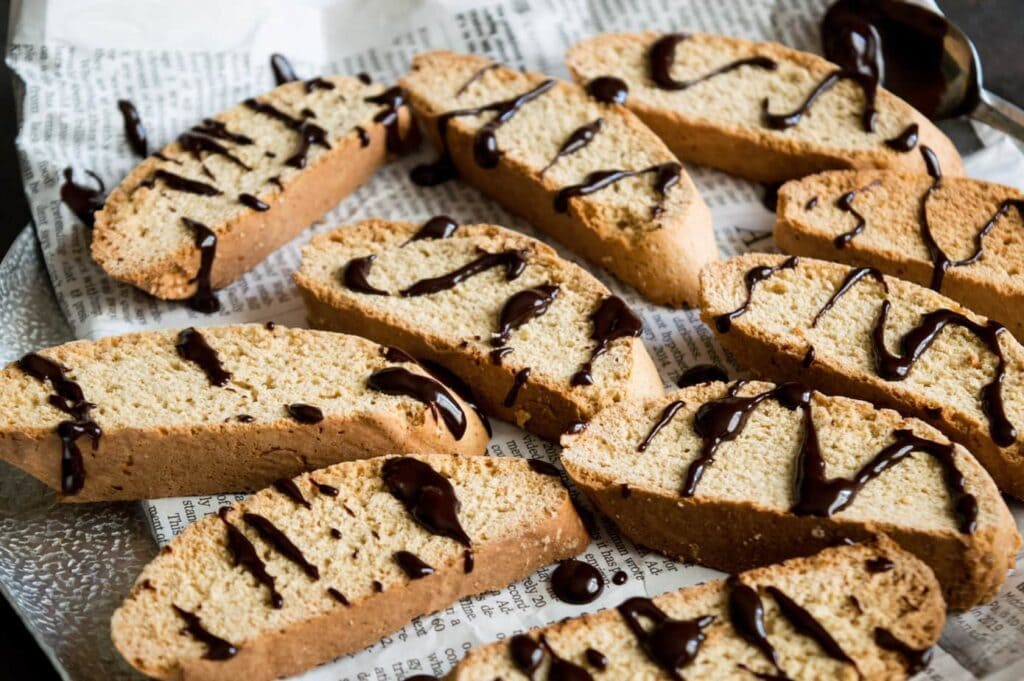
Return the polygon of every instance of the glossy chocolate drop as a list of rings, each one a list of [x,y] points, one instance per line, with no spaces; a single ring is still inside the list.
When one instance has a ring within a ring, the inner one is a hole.
[[[298,505],[305,507],[306,509],[310,509],[311,505],[306,499],[297,485],[291,478],[279,478],[273,482],[274,489],[286,496],[292,501]]]
[[[299,146],[293,155],[286,160],[285,164],[295,168],[302,169],[306,167],[307,157],[310,149],[313,144],[319,145],[327,149],[332,149],[327,137],[327,132],[319,126],[309,121],[304,121],[299,128],[298,133],[300,138],[299,142]]]
[[[284,557],[298,566],[313,580],[319,580],[320,576],[318,568],[307,561],[303,553],[290,539],[267,518],[257,514],[246,512],[243,516],[243,521],[255,530],[260,537]]]
[[[545,655],[543,647],[526,634],[520,634],[510,637],[508,645],[509,655],[517,669],[522,673],[532,679],[542,663]]]
[[[686,369],[677,380],[676,385],[680,388],[685,388],[697,385],[714,382],[728,382],[729,378],[725,370],[717,365],[711,364],[698,364]]]
[[[726,583],[728,594],[728,610],[731,624],[738,634],[751,645],[757,648],[772,664],[778,672],[782,674],[778,653],[769,641],[764,619],[764,609],[762,601],[756,589],[743,583],[735,576],[731,576]]]
[[[591,143],[594,138],[601,130],[604,123],[602,117],[581,126],[572,132],[559,149],[557,153],[541,171],[540,174],[542,176],[563,157],[570,155],[582,149]]]
[[[259,555],[254,546],[245,534],[228,521],[229,507],[222,507],[218,513],[226,528],[228,544],[228,548],[235,566],[241,566],[247,571],[261,584],[266,586],[269,591],[271,605],[276,609],[283,607],[283,597],[276,589],[275,578],[267,572],[266,565]]]
[[[342,284],[351,290],[361,293],[372,295],[381,295],[386,296],[391,294],[368,283],[368,279],[373,263],[376,259],[376,255],[371,254],[366,256],[351,259],[345,266],[342,273]]]
[[[217,235],[208,227],[202,223],[188,218],[180,219],[192,232],[195,245],[199,250],[199,268],[195,275],[196,291],[188,301],[188,306],[197,312],[205,314],[210,314],[220,309],[220,303],[213,291],[213,285],[211,281],[213,273],[213,262],[217,256]]]
[[[319,76],[304,82],[304,91],[309,94],[317,90],[334,90],[336,86],[333,82],[324,79]]]
[[[463,569],[465,574],[469,574],[473,572],[475,565],[475,556],[473,550],[468,548],[463,551]]]
[[[337,539],[341,539],[343,535],[342,535],[341,531],[335,528],[331,528],[329,532],[332,538]]]
[[[586,659],[589,664],[600,671],[604,671],[608,665],[608,659],[603,653],[596,649],[592,648],[587,648],[584,654]]]
[[[587,426],[587,422],[583,421],[573,421],[568,424],[565,433],[567,435],[573,435],[578,434],[586,430]]]
[[[589,173],[582,183],[566,186],[556,194],[554,201],[554,211],[564,213],[568,211],[570,199],[589,195],[624,179],[652,173],[655,177],[654,184],[654,191],[662,197],[666,195],[669,189],[677,184],[682,167],[678,162],[669,162],[650,166],[637,170],[600,170]]]
[[[138,111],[132,102],[126,99],[118,100],[118,107],[122,115],[125,135],[132,149],[137,156],[144,159],[148,154],[148,149],[147,134]]]
[[[926,668],[931,660],[933,652],[932,648],[914,649],[900,640],[888,630],[877,626],[874,631],[874,638],[877,645],[882,648],[900,654],[903,659],[908,677],[916,674]]]
[[[521,275],[527,264],[527,252],[523,250],[507,250],[496,253],[486,253],[467,264],[447,274],[421,280],[400,291],[403,296],[410,297],[433,294],[450,289],[468,279],[476,275],[496,267],[504,268],[506,281],[513,281]]]
[[[876,556],[865,561],[865,567],[868,572],[875,574],[890,571],[896,567],[894,562],[886,556]]]
[[[416,360],[402,349],[392,346],[382,346],[382,354],[387,361],[393,363],[411,363],[415,364]]]
[[[627,600],[618,607],[618,611],[648,657],[672,678],[679,679],[681,670],[695,659],[706,637],[704,631],[715,620],[715,616],[707,615],[687,620],[676,620],[671,618],[658,607],[651,599],[636,597]],[[645,629],[644,620],[650,623],[650,627]]]
[[[71,167],[66,167],[63,172],[64,180],[60,188],[60,196],[62,201],[84,225],[90,228],[94,226],[94,213],[102,209],[105,201],[105,187],[102,181],[96,174],[89,170],[84,171],[98,184],[97,189],[78,184],[73,181],[73,171]]]
[[[233,657],[238,653],[238,648],[229,642],[209,632],[202,624],[198,616],[177,606],[172,604],[172,607],[181,619],[185,621],[186,625],[182,631],[190,636],[195,640],[205,645],[207,650],[202,657],[209,660],[225,660]]]
[[[528,322],[545,314],[561,292],[557,285],[544,284],[518,292],[509,298],[504,305],[499,316],[499,331],[491,340],[491,344],[496,347],[504,346],[509,340],[512,331],[521,327]]]
[[[627,101],[629,90],[628,86],[625,81],[613,76],[600,76],[590,81],[586,86],[586,90],[589,95],[601,103],[623,105]]]
[[[533,472],[554,477],[560,477],[560,470],[554,465],[544,460],[530,458],[532,459],[528,459],[528,466]]]
[[[157,169],[148,180],[140,183],[139,187],[154,188],[157,181],[162,181],[169,189],[202,196],[217,196],[223,194],[220,190],[213,186],[203,182],[184,177],[163,169]]]
[[[540,640],[551,659],[550,666],[548,672],[548,681],[593,681],[593,677],[583,668],[559,656],[552,647],[545,634],[540,634]]]
[[[842,648],[825,628],[816,620],[812,614],[779,589],[773,586],[768,586],[764,589],[770,594],[777,604],[781,612],[798,632],[816,641],[826,654],[839,661],[850,664],[857,668],[856,662],[845,653]]]
[[[404,153],[409,145],[401,136],[400,121],[400,111],[405,105],[405,93],[399,85],[389,88],[377,95],[365,98],[366,102],[382,106],[382,110],[374,116],[374,122],[384,126],[386,135],[386,148],[390,153],[397,154]]]
[[[866,218],[858,211],[853,206],[853,201],[857,195],[871,188],[881,185],[881,179],[877,179],[858,189],[849,191],[845,193],[836,200],[835,205],[842,211],[850,214],[854,216],[856,222],[854,228],[835,237],[833,242],[836,248],[844,248],[854,238],[863,232],[866,227]]]
[[[324,420],[324,415],[321,409],[315,406],[301,403],[292,403],[285,406],[288,414],[292,419],[300,423],[307,424],[315,424]]]
[[[503,406],[507,408],[512,408],[515,404],[520,392],[527,382],[532,370],[529,366],[517,371],[513,378],[513,382],[503,402]]]
[[[674,417],[686,404],[681,400],[677,400],[668,404],[662,411],[658,419],[641,442],[637,447],[637,452],[643,452],[647,450],[654,438]]]
[[[333,587],[328,587],[327,592],[333,599],[342,605],[347,607],[351,604],[342,592]]]
[[[418,363],[436,379],[456,393],[459,397],[471,407],[485,429],[489,437],[493,434],[491,425],[487,417],[477,404],[477,400],[472,390],[466,382],[454,372],[446,367],[430,360],[423,360]]]
[[[367,130],[361,126],[355,126],[354,129],[357,135],[360,142],[360,146],[364,148],[370,145],[372,140]]]
[[[259,212],[263,212],[270,209],[270,205],[262,201],[254,195],[247,193],[241,193],[238,197],[239,202],[248,207]]]
[[[427,220],[421,227],[409,240],[410,242],[427,239],[445,239],[451,237],[456,231],[459,225],[455,220],[445,215],[438,215]]]
[[[428,464],[412,457],[396,457],[384,461],[381,471],[383,482],[391,494],[402,504],[417,523],[432,534],[452,538],[467,547],[471,547],[471,541],[459,522],[458,515],[461,505],[450,482]]]
[[[670,75],[675,61],[675,53],[678,44],[687,40],[690,36],[680,33],[666,35],[654,42],[648,52],[649,73],[652,79],[659,88],[672,91],[684,90],[717,76],[748,66],[769,71],[777,70],[778,65],[774,60],[763,56],[753,56],[735,60],[695,78],[683,81],[676,80]]]
[[[619,338],[639,337],[643,329],[643,321],[632,312],[621,298],[613,295],[603,298],[591,315],[590,320],[592,325],[591,340],[596,341],[596,345],[592,351],[589,358],[571,378],[571,386],[593,385],[593,362],[607,351],[611,343]]]
[[[804,206],[804,209],[809,211],[815,208],[818,204],[819,198],[815,196],[808,199]]]
[[[179,333],[177,342],[175,347],[179,356],[186,360],[194,363],[205,373],[211,385],[219,387],[225,386],[231,378],[231,373],[225,370],[219,358],[217,351],[210,346],[203,335],[193,327],[189,327]]]
[[[748,311],[755,288],[760,283],[768,279],[778,272],[785,269],[795,269],[800,261],[795,257],[789,257],[779,265],[773,266],[760,266],[750,269],[745,275],[747,294],[743,303],[733,311],[715,316],[714,321],[718,333],[726,333],[731,329],[731,324],[734,320]]]
[[[621,585],[625,584],[628,580],[628,576],[626,572],[620,570],[615,572],[612,578],[612,583],[616,585]]]
[[[319,493],[331,497],[337,497],[339,494],[339,489],[333,486],[313,481],[313,483],[316,487]]]
[[[906,153],[912,151],[917,146],[919,137],[919,127],[917,123],[912,123],[894,138],[885,140],[885,145],[891,149],[902,153]]]
[[[603,591],[604,581],[602,574],[598,569],[587,563],[574,559],[562,560],[551,575],[551,586],[553,594],[560,600],[567,603],[579,605],[590,603],[597,599]]]
[[[447,428],[456,440],[461,440],[465,433],[467,425],[466,416],[460,405],[447,389],[439,382],[431,377],[411,372],[402,367],[389,367],[375,372],[369,377],[367,385],[371,389],[385,394],[410,397],[428,406],[435,414],[439,413]]]
[[[274,75],[275,83],[279,86],[289,82],[299,80],[289,60],[283,55],[279,53],[273,53],[270,58],[270,64]]]
[[[399,551],[394,554],[394,559],[399,566],[411,580],[417,580],[428,576],[435,573],[435,569],[422,560],[413,553],[406,551]]]

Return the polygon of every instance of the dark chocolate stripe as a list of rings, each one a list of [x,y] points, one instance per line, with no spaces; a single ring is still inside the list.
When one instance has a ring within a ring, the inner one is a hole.
[[[178,615],[186,624],[183,631],[197,641],[205,645],[207,649],[202,658],[210,660],[225,660],[234,657],[238,651],[238,647],[222,638],[211,633],[203,626],[199,617],[193,613],[185,610],[172,603],[172,607]]]
[[[192,326],[179,332],[176,348],[177,352],[182,358],[195,364],[205,373],[211,385],[219,387],[225,386],[230,379],[232,374],[224,369],[216,350],[209,345],[203,335]]]
[[[447,428],[456,440],[461,440],[465,433],[467,426],[466,416],[458,402],[442,384],[431,377],[411,372],[402,367],[390,367],[374,372],[369,378],[367,384],[370,389],[390,395],[410,397],[426,405],[436,413],[439,413]]]
[[[785,269],[795,269],[800,261],[795,257],[789,257],[779,265],[771,266],[760,266],[750,269],[745,275],[745,281],[747,292],[745,300],[739,307],[732,311],[718,315],[714,319],[716,329],[721,333],[726,333],[730,330],[732,322],[737,318],[747,312],[752,301],[752,297],[755,289],[758,284],[768,279],[778,272]]]
[[[658,87],[665,90],[678,91],[687,89],[697,84],[746,66],[772,71],[777,70],[778,64],[774,60],[763,56],[753,56],[735,60],[695,78],[682,81],[674,79],[670,74],[675,61],[676,48],[678,44],[689,39],[690,35],[679,33],[666,35],[654,42],[648,52],[649,75]]]
[[[217,514],[226,526],[228,546],[234,565],[241,566],[246,570],[261,584],[267,587],[269,591],[271,605],[278,610],[283,606],[283,596],[277,591],[275,578],[267,572],[266,565],[259,555],[254,546],[245,535],[226,518],[230,507],[222,507]]]
[[[298,566],[313,580],[319,580],[320,577],[318,567],[308,562],[300,549],[279,529],[269,519],[257,514],[246,512],[243,516],[243,521],[255,530],[260,537],[270,545],[284,557]]]
[[[458,515],[461,505],[450,482],[427,463],[411,457],[388,458],[382,465],[381,474],[385,487],[405,508],[415,522],[432,534],[452,538],[466,547],[471,547],[472,543],[459,521]]]
[[[600,170],[589,173],[582,183],[567,186],[558,191],[554,199],[554,208],[556,212],[563,213],[568,211],[570,199],[581,197],[594,193],[624,179],[647,174],[655,174],[654,191],[664,198],[669,189],[677,184],[682,167],[679,163],[674,161],[665,163],[652,165],[638,170],[622,170],[618,169]]]
[[[403,296],[410,297],[433,294],[450,289],[471,277],[493,268],[500,267],[505,268],[505,280],[512,281],[519,277],[527,265],[527,252],[523,250],[506,250],[496,253],[485,253],[469,263],[449,273],[435,277],[420,280],[401,290]]]

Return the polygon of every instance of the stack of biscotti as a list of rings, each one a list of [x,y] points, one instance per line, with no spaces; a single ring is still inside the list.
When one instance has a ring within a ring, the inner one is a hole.
[[[652,598],[637,597],[624,601],[618,608],[571,619],[475,649],[446,677],[454,681],[479,681],[535,679],[685,679],[689,680],[748,679],[811,681],[826,679],[902,680],[924,668],[945,621],[943,601],[933,575],[925,565],[884,538],[873,544],[831,548],[811,558],[802,558]],[[885,571],[872,570],[875,564],[886,564]]]
[[[210,291],[228,285],[315,221],[367,179],[400,146],[411,121],[399,91],[348,77],[330,77],[286,84],[201,122],[140,164],[114,189],[96,218],[92,244],[92,256],[109,275],[165,300],[193,297],[193,307],[210,312],[217,304]]]
[[[455,174],[595,264],[605,268],[655,303],[673,306],[695,305],[700,267],[718,258],[708,209],[680,163],[659,138],[614,99],[615,93],[584,89],[537,73],[523,73],[480,57],[440,51],[417,55],[401,84],[409,92],[409,103],[442,157],[433,165],[418,168],[413,177],[423,183],[440,181]]]
[[[401,354],[359,337],[257,324],[129,334],[96,341],[78,341],[27,355],[0,371],[0,398],[5,406],[0,417],[0,456],[63,493],[66,501],[114,500],[247,491],[265,486],[275,479],[337,462],[391,452],[484,454],[489,437],[487,428],[468,403]]]
[[[823,58],[779,45],[709,34],[665,34],[649,31],[638,33],[602,34],[579,42],[570,49],[565,60],[573,76],[579,83],[590,83],[599,78],[617,77],[629,89],[625,102],[681,159],[719,168],[736,175],[763,182],[776,182],[830,169],[877,168],[924,172],[923,162],[913,150],[918,144],[932,147],[949,175],[963,175],[962,162],[953,144],[930,121],[899,98],[879,87],[858,85],[858,80]]]
[[[564,260],[543,243],[494,225],[458,225],[442,215],[423,224],[371,220],[318,236],[303,251],[302,265],[296,277],[313,326],[358,334],[404,348],[414,356],[440,363],[470,385],[484,411],[552,440],[590,418],[602,408],[619,402],[663,394],[661,380],[640,338],[642,321],[587,271]]]
[[[1024,336],[1024,320],[1020,312],[1024,303],[1022,247],[1024,243],[1024,194],[1014,188],[978,180],[943,177],[936,165],[931,175],[873,171],[838,171],[819,174],[785,184],[779,191],[778,215],[774,231],[776,244],[787,253],[839,261],[853,265],[875,267],[881,271],[938,290],[967,307],[1008,326],[1017,338]]]
[[[619,405],[602,411],[582,433],[563,437],[562,461],[573,482],[633,541],[684,560],[732,573],[802,555],[810,555],[843,539],[862,540],[883,532],[925,562],[935,572],[949,607],[961,611],[994,597],[1014,562],[1022,541],[995,483],[971,454],[923,422],[852,399],[826,396],[795,384],[710,382],[685,388],[662,397]]]
[[[1024,498],[1024,450],[1017,430],[1024,425],[1024,348],[1003,326],[975,314],[938,293],[868,268],[857,268],[816,260],[765,254],[748,254],[706,269],[702,275],[702,317],[717,332],[719,341],[748,367],[775,380],[799,380],[827,392],[864,399],[925,420],[974,454],[1005,493]]]
[[[559,478],[538,471],[519,458],[462,457],[438,454],[418,457],[384,457],[340,464],[275,485],[186,528],[140,573],[132,593],[112,617],[113,643],[128,662],[147,675],[162,679],[275,679],[358,650],[415,618],[445,607],[464,596],[501,588],[546,564],[575,555],[584,549],[589,539]]]

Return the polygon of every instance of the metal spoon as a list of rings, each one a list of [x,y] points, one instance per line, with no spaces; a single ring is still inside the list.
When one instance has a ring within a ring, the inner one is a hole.
[[[839,49],[835,37],[852,30],[865,33],[864,25],[868,25],[869,37],[864,40],[878,39],[881,45],[877,65],[882,84],[931,119],[936,120],[967,116],[1011,135],[1024,143],[1024,110],[984,89],[981,62],[973,43],[961,30],[941,15],[925,7],[900,0],[840,0],[831,6],[822,21],[822,35],[826,56]]]

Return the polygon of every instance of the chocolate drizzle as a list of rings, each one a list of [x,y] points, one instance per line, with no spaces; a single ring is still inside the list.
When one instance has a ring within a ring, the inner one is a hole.
[[[719,333],[726,333],[730,330],[732,322],[737,318],[747,312],[752,301],[752,296],[757,285],[783,269],[795,269],[798,264],[798,260],[795,256],[788,258],[779,265],[771,266],[760,266],[750,269],[745,275],[745,282],[747,290],[747,294],[743,303],[733,311],[717,315],[714,319],[715,326]]]
[[[615,572],[612,578],[612,583],[616,585],[621,585],[625,584],[628,580],[628,576],[626,572],[620,570]]]
[[[865,186],[859,188],[845,193],[836,200],[835,205],[842,211],[850,214],[854,216],[856,223],[854,228],[835,237],[833,242],[836,248],[842,249],[854,238],[863,232],[866,227],[866,220],[864,216],[853,207],[853,201],[857,195],[871,188],[882,185],[880,179],[876,179]]]
[[[319,145],[327,149],[331,148],[326,131],[318,125],[309,121],[303,121],[297,132],[298,132],[300,139],[299,145],[294,154],[285,161],[285,164],[295,168],[302,169],[306,167],[308,152],[313,144]]]
[[[900,640],[888,630],[877,626],[874,630],[874,639],[877,645],[884,649],[898,653],[903,658],[908,677],[912,676],[921,671],[930,663],[933,651],[931,648],[915,649]]]
[[[333,599],[342,605],[347,607],[351,604],[342,592],[333,587],[328,587],[326,591]]]
[[[301,126],[304,121],[296,118],[278,109],[271,104],[259,101],[254,98],[244,100],[243,105],[253,111],[264,115],[274,119],[291,129],[297,131]]]
[[[384,125],[386,136],[386,147],[389,152],[397,154],[406,150],[407,144],[401,137],[400,122],[400,111],[405,104],[405,93],[400,86],[393,86],[376,95],[365,98],[366,102],[385,107],[373,117],[374,122]]]
[[[279,609],[283,607],[283,597],[276,589],[276,579],[266,571],[266,565],[249,539],[227,519],[230,507],[222,507],[217,513],[226,527],[228,548],[235,566],[241,566],[246,570],[260,583],[268,588],[272,607]]]
[[[321,409],[315,406],[301,403],[294,403],[285,405],[286,410],[289,416],[294,420],[300,423],[307,424],[315,424],[323,421],[324,415]]]
[[[260,515],[247,512],[243,514],[243,521],[255,530],[260,537],[270,545],[284,557],[298,566],[313,580],[319,580],[320,577],[318,567],[308,562],[300,549],[279,529],[270,520]]]
[[[274,489],[285,496],[298,505],[310,509],[311,505],[306,499],[297,485],[291,478],[279,478],[273,482]]]
[[[540,641],[547,653],[551,658],[550,665],[548,671],[548,681],[593,681],[593,677],[583,668],[559,656],[551,646],[545,635],[541,633]]]
[[[118,101],[118,107],[122,115],[125,135],[134,153],[141,158],[145,158],[148,154],[148,149],[147,134],[138,111],[132,102],[128,100],[123,99]]]
[[[632,312],[621,298],[613,295],[603,298],[590,317],[592,325],[591,338],[596,344],[588,359],[572,377],[570,383],[574,386],[593,385],[593,362],[607,351],[611,343],[619,338],[639,337],[643,329],[643,321]]]
[[[799,124],[805,114],[809,112],[818,98],[830,90],[842,80],[854,80],[861,88],[865,97],[865,103],[862,115],[862,127],[865,132],[872,132],[877,114],[875,99],[877,81],[873,81],[862,74],[840,70],[832,72],[819,82],[811,92],[797,108],[787,113],[773,113],[769,111],[770,105],[767,96],[763,101],[762,107],[767,127],[776,130],[784,130],[794,127]]]
[[[72,417],[57,424],[56,431],[62,444],[61,465],[61,492],[69,496],[80,491],[85,481],[85,471],[83,455],[76,441],[83,436],[90,437],[94,451],[102,435],[102,428],[91,418],[91,410],[96,406],[86,400],[81,386],[67,376],[65,368],[55,361],[35,353],[29,353],[18,360],[18,367],[36,380],[49,382],[54,392],[48,396],[48,404]]]
[[[94,213],[102,209],[104,204],[105,186],[100,177],[90,170],[84,171],[99,185],[95,189],[78,184],[73,181],[73,171],[71,167],[66,167],[63,171],[65,179],[60,188],[60,196],[62,201],[86,227],[92,228],[94,224]]]
[[[163,169],[156,169],[149,179],[140,183],[139,187],[154,188],[157,181],[162,181],[169,189],[202,196],[218,196],[222,194],[220,190],[209,184],[184,177]]]
[[[559,149],[557,153],[540,172],[541,177],[562,158],[572,154],[589,145],[594,137],[601,131],[604,121],[601,117],[581,126],[573,131]]]
[[[194,639],[206,646],[207,650],[202,657],[209,660],[225,660],[234,657],[239,649],[231,643],[211,633],[203,626],[199,617],[193,613],[185,610],[172,603],[172,607],[181,619],[185,621],[186,625],[182,630]]]
[[[868,572],[875,574],[889,571],[895,568],[895,564],[892,560],[885,556],[876,556],[865,561],[865,567]]]
[[[433,294],[450,289],[471,277],[495,267],[504,267],[506,281],[513,281],[521,275],[527,264],[527,252],[523,250],[507,250],[496,253],[485,253],[469,263],[447,274],[421,280],[400,291],[402,296],[410,297]]]
[[[485,113],[495,113],[492,119],[478,128],[473,139],[473,149],[474,159],[479,167],[487,169],[496,167],[500,161],[501,153],[497,146],[496,131],[515,116],[524,105],[538,98],[556,85],[556,81],[548,78],[531,89],[517,96],[476,107],[452,110],[437,117],[436,123],[441,145],[441,153],[438,159],[431,163],[418,166],[411,172],[411,178],[415,184],[422,186],[432,186],[440,184],[457,176],[457,171],[451,156],[448,138],[448,128],[452,119],[459,117],[481,115]]]
[[[393,556],[395,561],[411,580],[421,579],[435,573],[435,569],[431,566],[412,553],[407,551],[397,551]]]
[[[657,420],[643,440],[637,447],[637,452],[643,452],[647,450],[654,438],[674,417],[679,410],[686,405],[682,400],[676,400],[666,406]]]
[[[424,223],[421,227],[409,240],[410,242],[427,239],[445,239],[450,237],[457,231],[459,224],[453,219],[445,215],[439,215],[431,218]]]
[[[503,346],[508,342],[512,331],[521,327],[528,322],[545,314],[560,292],[560,288],[556,285],[545,284],[518,292],[509,298],[504,305],[499,316],[499,331],[491,340],[491,344],[496,347]]]
[[[283,55],[279,53],[273,53],[270,58],[270,63],[276,84],[279,86],[289,82],[299,80],[289,60]]]
[[[554,199],[554,211],[564,213],[568,211],[570,199],[589,195],[624,179],[639,176],[650,173],[654,175],[654,191],[663,198],[671,188],[677,184],[682,167],[680,163],[674,161],[665,163],[652,165],[638,170],[622,170],[616,169],[600,170],[589,173],[582,183],[567,186],[558,191]]]
[[[512,408],[516,401],[521,390],[526,383],[530,375],[531,371],[531,367],[526,367],[517,371],[513,378],[513,382],[503,402],[503,406],[507,408]]]
[[[468,548],[473,543],[460,524],[458,515],[461,505],[450,482],[428,464],[412,457],[396,457],[385,460],[381,472],[384,484],[392,495],[401,503],[416,522],[430,533],[451,538]]]
[[[207,119],[203,125],[196,126],[179,136],[177,141],[183,149],[189,152],[195,160],[201,160],[203,152],[222,156],[247,172],[251,167],[241,160],[218,140],[223,139],[231,139],[235,141],[226,130],[223,123],[220,127],[209,125],[215,122],[211,119]]]
[[[439,382],[431,377],[411,372],[402,367],[388,367],[375,372],[368,378],[368,388],[385,394],[410,397],[428,406],[435,415],[439,415],[456,440],[461,440],[465,433],[467,425],[466,416],[460,405],[448,390]]]
[[[532,680],[536,671],[540,668],[545,655],[543,647],[526,634],[519,634],[511,637],[508,644],[509,655],[517,669]]]
[[[263,212],[270,209],[270,205],[262,201],[254,195],[247,193],[241,193],[238,197],[239,202],[248,207],[259,212]]]
[[[465,93],[469,88],[489,71],[501,67],[501,63],[493,62],[480,67],[455,91],[455,97],[458,97]]]
[[[250,145],[254,143],[252,139],[242,134],[234,133],[229,130],[224,122],[210,118],[205,118],[200,124],[193,127],[190,132],[201,134],[211,138],[227,141],[240,146]]]
[[[635,597],[627,600],[616,608],[648,657],[672,678],[681,681],[680,670],[690,664],[696,657],[705,639],[704,630],[716,619],[711,614],[688,620],[673,620],[651,600],[643,597]],[[642,620],[646,620],[651,624],[651,628],[645,628]]]
[[[764,619],[764,608],[760,596],[755,588],[742,583],[736,576],[730,576],[726,583],[728,598],[728,610],[731,624],[736,631],[745,641],[759,650],[775,668],[779,678],[786,678],[781,668],[778,653],[769,640]]]
[[[197,312],[205,314],[210,314],[220,309],[220,303],[213,291],[213,262],[217,256],[217,235],[209,227],[198,221],[183,217],[181,221],[192,231],[194,246],[199,249],[199,268],[194,279],[196,290],[188,300],[188,306]]]
[[[222,387],[227,384],[232,374],[224,369],[217,352],[206,341],[204,336],[192,326],[179,332],[177,343],[175,347],[179,356],[198,365],[206,375],[211,385]]]
[[[331,497],[337,497],[339,494],[339,489],[333,486],[326,484],[312,481],[315,486],[320,494]]]
[[[812,614],[775,586],[768,586],[764,589],[772,596],[782,613],[798,632],[816,641],[826,654],[835,659],[852,665],[857,668],[856,662],[846,654],[827,630],[816,620]]]
[[[717,365],[711,364],[698,364],[686,369],[678,378],[676,384],[680,388],[685,388],[701,384],[713,382],[726,382],[729,380],[726,371]]]
[[[574,559],[562,560],[551,575],[550,584],[553,594],[560,600],[567,603],[578,605],[591,603],[598,598],[603,591],[604,581],[602,574],[598,569],[587,563]]]
[[[919,138],[919,127],[917,123],[913,123],[908,126],[894,138],[886,139],[884,142],[886,146],[898,152],[905,153],[912,151],[917,146]]]
[[[607,657],[600,651],[589,646],[585,651],[584,654],[588,664],[600,671],[604,671],[607,667],[608,663]]]
[[[599,102],[607,104],[616,104],[623,105],[627,101],[629,89],[627,83],[621,79],[613,76],[600,76],[588,82],[586,86],[586,90],[589,95]]]
[[[317,90],[334,90],[336,86],[333,82],[324,79],[319,76],[304,82],[304,90],[308,95]]]
[[[367,130],[364,127],[356,125],[354,129],[360,142],[360,146],[364,148],[370,145],[372,140]]]
[[[816,314],[810,327],[815,328],[823,317],[826,314],[834,307],[835,303],[855,285],[864,278],[870,277],[876,280],[887,294],[888,286],[882,274],[876,269],[868,267],[861,267],[850,271],[833,294],[819,310]]]
[[[386,291],[375,287],[368,283],[368,279],[373,263],[376,259],[376,255],[373,254],[351,259],[344,267],[341,278],[343,285],[352,290],[361,293],[372,295],[391,295]]]
[[[770,71],[777,70],[778,63],[765,56],[753,56],[735,60],[695,78],[682,81],[674,79],[670,74],[675,61],[676,45],[690,38],[687,34],[675,33],[666,35],[654,42],[648,52],[649,69],[651,78],[660,89],[675,91],[684,90],[697,84],[743,67],[748,66]]]

